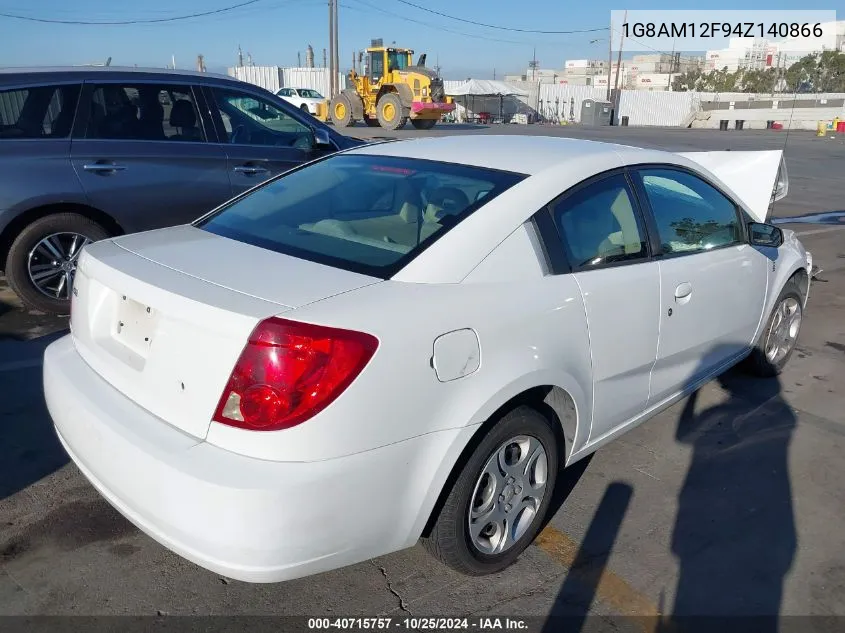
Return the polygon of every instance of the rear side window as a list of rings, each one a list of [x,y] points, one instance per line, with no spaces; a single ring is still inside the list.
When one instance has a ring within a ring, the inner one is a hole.
[[[80,91],[80,85],[62,85],[60,86],[45,86],[22,89],[0,91],[0,139],[53,139],[70,137]]]
[[[428,161],[386,157],[344,154],[335,156],[291,172],[239,199],[197,224],[205,230],[260,247],[366,274],[387,278],[415,257],[432,242],[482,205],[523,179],[524,175]]]
[[[553,209],[553,215],[572,266],[576,269],[585,269],[622,262],[642,260],[648,257],[645,232],[633,202],[633,198],[624,175],[617,174],[585,186],[555,205]]]
[[[94,88],[89,106],[90,112],[86,133],[87,139],[116,139],[127,140],[204,142],[206,139],[192,89],[188,86],[145,84],[105,84]]]

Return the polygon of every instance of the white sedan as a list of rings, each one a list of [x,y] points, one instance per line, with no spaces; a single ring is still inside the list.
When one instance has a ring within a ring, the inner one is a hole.
[[[319,104],[326,104],[327,100],[318,91],[311,89],[289,87],[291,88],[283,88],[277,91],[276,95],[296,107],[313,115],[318,115],[317,109]]]
[[[80,470],[111,504],[151,537],[196,564],[232,578],[255,582],[281,581],[345,566],[424,542],[444,562],[467,575],[496,572],[511,564],[535,537],[550,504],[557,473],[664,409],[739,361],[763,377],[778,373],[794,349],[810,285],[811,258],[793,233],[765,223],[771,199],[785,196],[787,184],[781,152],[670,153],[580,140],[522,136],[459,136],[371,144],[312,162],[263,184],[188,225],[103,240],[84,249],[73,288],[71,333],[48,347],[43,365],[46,400],[59,438]]]

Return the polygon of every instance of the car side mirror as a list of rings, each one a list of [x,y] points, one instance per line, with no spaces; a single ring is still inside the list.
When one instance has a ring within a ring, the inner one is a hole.
[[[750,243],[755,246],[775,247],[776,248],[783,244],[784,238],[782,230],[778,227],[770,224],[758,223],[753,222],[749,223]]]
[[[326,147],[332,146],[332,141],[328,131],[321,128],[315,128],[313,131],[313,144],[315,148]]]

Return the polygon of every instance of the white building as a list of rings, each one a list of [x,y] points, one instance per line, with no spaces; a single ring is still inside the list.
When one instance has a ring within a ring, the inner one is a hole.
[[[799,37],[775,41],[763,38],[730,38],[728,49],[708,50],[705,56],[705,71],[727,69],[730,73],[741,69],[786,68],[806,55],[821,52],[818,38],[803,38]],[[836,50],[845,52],[845,21],[839,21],[832,24],[828,23],[822,26],[835,28],[835,44]]]

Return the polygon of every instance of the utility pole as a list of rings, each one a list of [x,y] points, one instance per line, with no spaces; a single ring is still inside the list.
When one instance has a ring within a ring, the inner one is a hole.
[[[617,114],[616,110],[620,101],[619,98],[618,89],[621,72],[621,63],[624,38],[624,28],[620,30],[620,41],[617,62],[617,69],[614,88],[614,106],[611,110],[613,116],[615,119]],[[623,19],[623,25],[627,20],[627,11],[626,9]]]
[[[611,83],[612,61],[612,45],[613,27],[612,16],[609,29],[608,40],[609,51],[608,49],[608,58],[607,85],[606,97],[606,101],[610,102],[611,92]]]
[[[668,81],[668,91],[672,91],[672,75],[675,68],[675,50],[676,40],[673,38],[672,52],[670,58],[670,67]]]
[[[328,67],[329,77],[329,99],[333,99],[335,86],[334,73],[334,0],[328,0],[329,20],[329,63]]]
[[[333,79],[335,87],[335,94],[340,92],[341,88],[339,81],[340,66],[339,47],[339,35],[338,0],[333,0],[334,20],[333,18],[334,34],[334,68]]]

